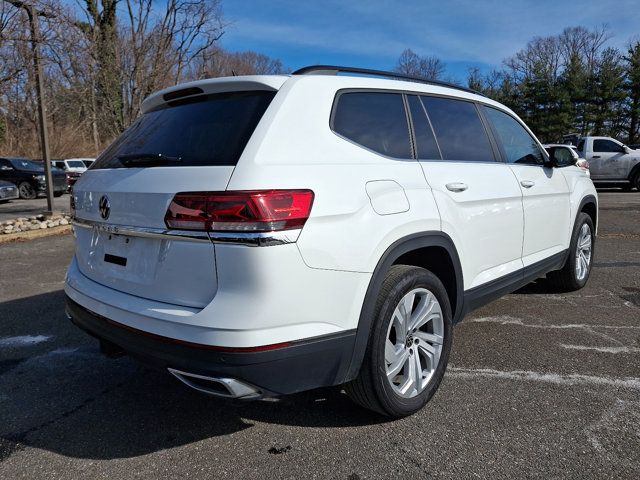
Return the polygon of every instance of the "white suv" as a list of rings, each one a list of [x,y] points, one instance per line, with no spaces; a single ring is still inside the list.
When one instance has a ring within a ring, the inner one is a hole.
[[[567,290],[584,287],[592,265],[598,206],[593,184],[581,168],[552,159],[518,117],[502,105],[466,89],[435,82],[402,81],[399,74],[321,65],[302,69],[289,76],[249,76],[203,80],[162,90],[143,102],[143,115],[95,161],[74,187],[76,251],[66,277],[67,311],[74,323],[100,339],[102,350],[111,355],[126,353],[167,370],[189,386],[221,397],[246,398],[286,394],[324,386],[343,385],[355,402],[388,416],[404,416],[419,410],[435,392],[446,370],[454,326],[469,312],[546,274],[551,285]]]

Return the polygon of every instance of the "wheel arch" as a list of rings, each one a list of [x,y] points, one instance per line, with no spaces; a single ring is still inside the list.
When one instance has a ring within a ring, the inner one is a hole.
[[[639,162],[635,164],[633,168],[631,170],[628,177],[629,182],[633,182],[633,181],[637,175],[640,175],[640,160]]]
[[[376,299],[378,295],[386,274],[390,267],[397,264],[406,264],[426,268],[439,277],[445,286],[450,298],[454,324],[462,320],[464,313],[463,301],[464,297],[464,289],[463,276],[461,265],[457,250],[451,238],[443,232],[435,231],[414,234],[401,238],[387,248],[375,268],[363,301],[356,334],[351,362],[345,378],[345,382],[353,379],[357,376],[364,358],[370,335]]]
[[[595,228],[597,233],[598,217],[598,205],[596,197],[593,195],[586,195],[581,201],[578,209],[576,214],[576,218],[579,213],[583,212],[590,216],[593,222]],[[575,218],[574,223],[575,225]]]

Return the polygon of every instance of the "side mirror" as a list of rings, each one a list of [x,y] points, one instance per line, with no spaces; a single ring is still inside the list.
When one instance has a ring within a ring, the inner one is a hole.
[[[625,154],[629,154],[633,152],[631,150],[628,146],[624,145],[623,146],[624,152]]]

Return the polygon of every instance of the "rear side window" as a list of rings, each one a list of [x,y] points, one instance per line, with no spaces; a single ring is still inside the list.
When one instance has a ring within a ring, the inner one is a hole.
[[[534,139],[519,122],[509,115],[497,109],[489,107],[485,107],[485,111],[496,132],[501,143],[505,154],[507,163],[516,164],[543,165],[545,162],[545,158],[537,143]]]
[[[432,124],[444,160],[459,161],[495,161],[490,142],[475,105],[469,102],[443,98],[424,96],[422,99]]]
[[[393,93],[367,92],[350,92],[340,94],[335,108],[332,127],[335,132],[361,145],[386,156],[398,158],[412,158],[408,125],[402,95]]]
[[[176,101],[159,109],[144,114],[115,141],[92,165],[92,169],[116,168],[146,166],[232,166],[236,165],[251,135],[274,96],[276,92],[266,91],[250,91],[209,95],[185,102]]]
[[[408,98],[409,107],[413,124],[415,137],[417,158],[422,160],[425,159],[441,159],[440,152],[425,110],[418,96],[410,95]]]
[[[596,152],[610,153],[613,152],[617,153],[620,152],[624,152],[623,147],[612,141],[608,140],[601,139],[597,139],[593,141],[593,151]]]

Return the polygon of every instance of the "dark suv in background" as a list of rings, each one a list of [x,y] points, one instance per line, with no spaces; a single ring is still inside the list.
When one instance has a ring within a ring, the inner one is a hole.
[[[20,198],[25,199],[35,199],[39,193],[46,193],[46,188],[44,166],[41,162],[37,162],[22,158],[0,158],[0,180],[8,181],[14,184],[18,187]],[[64,194],[67,188],[66,181],[66,176],[63,170],[52,168],[52,173],[54,196],[58,197]]]

